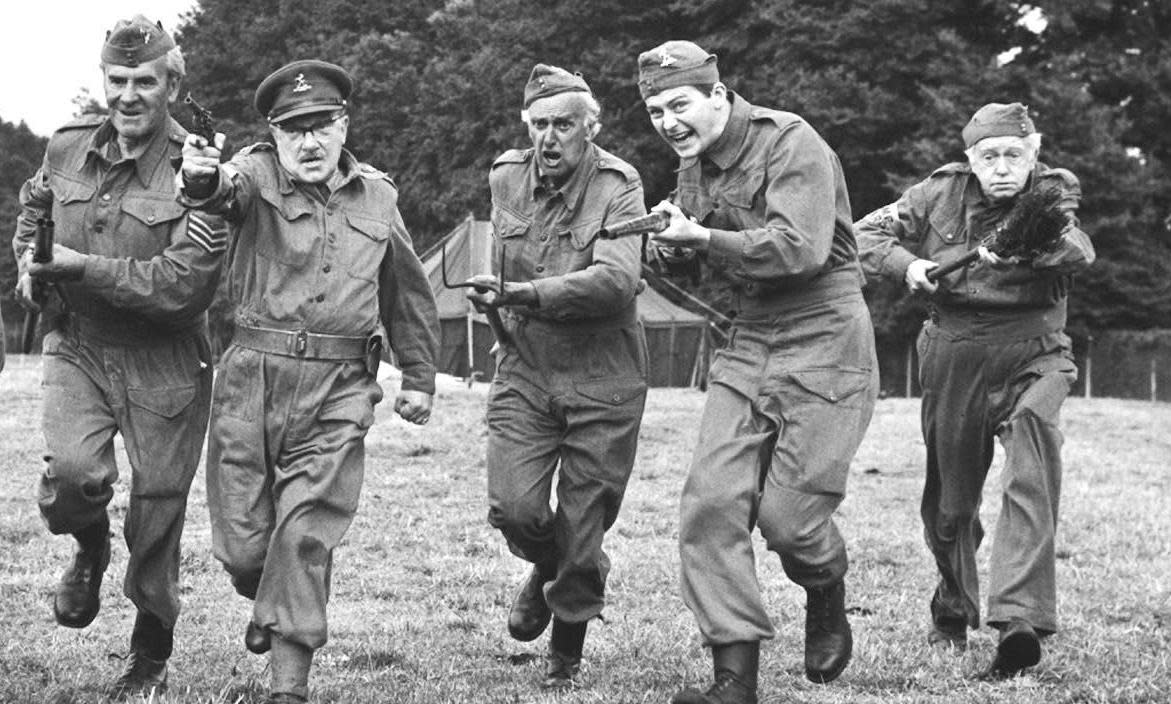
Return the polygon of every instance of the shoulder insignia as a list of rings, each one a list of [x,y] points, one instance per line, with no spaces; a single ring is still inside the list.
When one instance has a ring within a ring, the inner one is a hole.
[[[803,118],[793,113],[784,111],[766,108],[758,106],[752,106],[749,112],[749,120],[756,121],[771,121],[779,127],[783,127],[800,122],[804,122]]]
[[[1058,180],[1067,188],[1080,188],[1080,183],[1078,178],[1070,170],[1063,168],[1049,168],[1043,167],[1040,176],[1043,179],[1054,179]]]
[[[494,168],[499,165],[506,164],[520,164],[529,162],[534,154],[533,149],[529,148],[524,150],[514,149],[509,150],[503,153],[495,159],[492,166]]]
[[[934,170],[931,175],[932,178],[939,177],[945,177],[957,174],[967,174],[971,173],[970,165],[964,162],[951,162],[940,167]]]
[[[397,190],[397,186],[389,174],[376,168],[369,164],[362,162],[357,162],[357,175],[362,178],[369,180],[381,180],[386,182]]]
[[[269,152],[274,150],[274,146],[272,144],[265,142],[260,142],[245,147],[239,150],[238,155],[244,155],[256,152]]]
[[[84,114],[72,120],[55,130],[57,132],[82,129],[95,129],[108,119],[106,115],[90,114]]]
[[[622,174],[625,178],[627,183],[640,181],[640,176],[637,170],[633,166],[621,159],[603,151],[599,156],[597,163],[599,170],[606,170],[615,171]]]

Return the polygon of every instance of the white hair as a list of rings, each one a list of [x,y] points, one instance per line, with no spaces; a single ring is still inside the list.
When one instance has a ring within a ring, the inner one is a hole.
[[[591,139],[599,133],[602,125],[600,121],[601,106],[593,94],[581,91],[574,91],[572,95],[580,99],[579,108],[579,114],[585,118],[584,122]],[[528,108],[520,110],[521,121],[528,126],[530,117]]]

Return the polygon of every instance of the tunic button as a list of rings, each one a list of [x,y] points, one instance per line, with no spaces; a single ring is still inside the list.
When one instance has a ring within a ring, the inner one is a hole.
[[[331,271],[331,266],[327,264],[323,266],[323,272],[328,273]]]
[[[155,222],[155,217],[153,214],[147,216],[147,221],[151,223]]]
[[[549,237],[547,234],[543,234],[539,238],[541,242],[545,242],[548,241]]]
[[[325,298],[324,294],[318,294],[315,299],[318,302],[322,302]]]
[[[621,396],[616,393],[612,395],[611,399],[613,403],[619,403],[621,400]]]
[[[111,197],[112,196],[108,193],[102,195],[101,199],[104,201],[110,201]]]
[[[546,269],[543,265],[539,265],[534,269],[538,272],[542,272]]]

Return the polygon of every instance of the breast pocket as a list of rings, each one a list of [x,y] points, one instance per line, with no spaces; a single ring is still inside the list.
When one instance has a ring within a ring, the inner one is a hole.
[[[957,257],[968,248],[966,230],[958,218],[940,213],[933,213],[929,219],[927,239],[924,252],[929,255],[939,252],[950,252],[954,249]]]
[[[388,221],[369,215],[347,213],[345,233],[339,233],[340,238],[336,245],[338,249],[338,260],[352,277],[370,282],[377,280],[390,235],[390,225]]]
[[[134,258],[147,259],[158,254],[170,244],[172,229],[187,211],[171,197],[161,197],[150,194],[128,194],[122,199],[121,208],[124,215],[118,227],[117,234],[120,254]]]
[[[260,221],[256,230],[256,249],[258,254],[268,260],[277,262],[300,270],[308,265],[315,251],[320,229],[312,207],[297,194],[285,198],[277,191],[261,190],[261,211],[256,215]]]
[[[741,177],[728,183],[722,191],[722,200],[730,207],[741,210],[751,210],[762,188],[765,174],[763,168],[748,171]]]
[[[504,255],[501,267],[505,278],[515,280],[529,280],[528,273],[518,271],[518,264],[513,263],[525,261],[527,255],[526,236],[529,231],[531,224],[529,220],[522,218],[511,212],[500,208],[493,208],[492,219],[493,230],[503,250]]]
[[[70,180],[55,174],[50,179],[50,186],[54,195],[53,218],[59,223],[84,223],[85,212],[96,192],[96,185]],[[88,246],[83,238],[84,233],[81,228],[73,229],[62,227],[55,232],[56,241],[64,245],[84,251],[88,251]]]

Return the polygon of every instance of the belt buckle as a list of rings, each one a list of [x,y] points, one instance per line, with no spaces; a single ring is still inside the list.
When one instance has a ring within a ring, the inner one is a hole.
[[[302,329],[296,333],[294,347],[294,352],[299,356],[304,356],[307,350],[308,334],[306,330]]]

